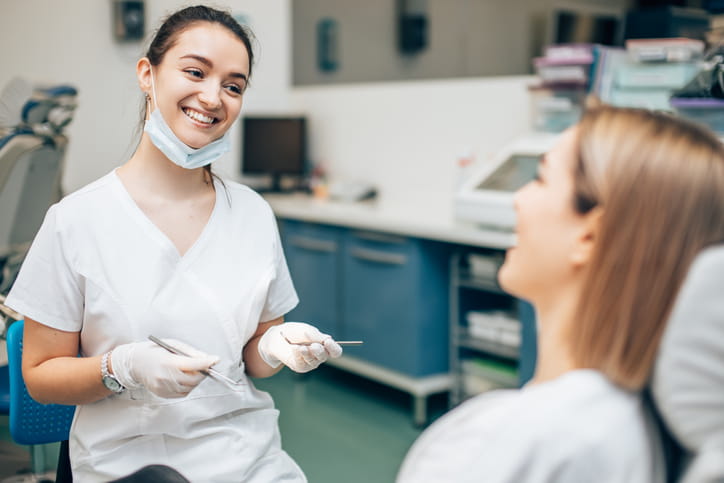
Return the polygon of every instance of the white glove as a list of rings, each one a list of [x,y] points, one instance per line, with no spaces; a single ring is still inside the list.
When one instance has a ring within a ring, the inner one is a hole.
[[[142,386],[158,396],[165,398],[173,398],[184,397],[207,376],[199,371],[206,370],[219,361],[218,357],[206,354],[182,342],[171,339],[163,339],[169,344],[190,355],[189,357],[172,354],[165,349],[150,341],[146,341],[121,345],[114,348],[111,354],[112,371],[121,384],[128,389],[136,389]]]
[[[270,327],[261,337],[258,344],[259,353],[264,361],[271,367],[276,368],[282,363],[294,371],[301,373],[311,371],[330,358],[339,357],[342,353],[342,347],[329,335],[321,333],[318,329],[308,324],[299,322],[288,322]]]

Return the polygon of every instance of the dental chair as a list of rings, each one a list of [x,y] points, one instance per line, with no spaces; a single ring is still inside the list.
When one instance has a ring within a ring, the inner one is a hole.
[[[0,95],[0,294],[6,295],[15,278],[30,244],[41,224],[47,209],[61,197],[61,176],[67,139],[63,131],[72,119],[76,104],[77,90],[69,86],[60,86],[49,88],[34,87],[25,81],[14,79]]]
[[[0,338],[5,338],[8,328],[23,317],[4,305],[5,298],[16,277],[28,249],[45,216],[47,209],[61,197],[61,177],[67,140],[63,131],[72,119],[76,104],[77,90],[69,86],[58,86],[49,88],[34,86],[25,80],[16,78],[6,85],[0,93]],[[10,378],[9,367],[3,364],[0,368],[0,414],[9,414],[11,403]]]
[[[669,443],[678,446],[680,457],[668,481],[687,483],[703,483],[724,482],[724,243],[705,250],[697,256],[679,293],[660,346],[651,386],[653,402],[674,441]]]

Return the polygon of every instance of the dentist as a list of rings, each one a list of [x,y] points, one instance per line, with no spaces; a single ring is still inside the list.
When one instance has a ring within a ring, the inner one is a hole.
[[[272,211],[262,198],[245,186],[216,177],[209,165],[229,149],[229,129],[238,117],[252,69],[253,55],[249,34],[228,13],[202,6],[181,9],[167,18],[154,37],[146,55],[136,63],[139,86],[146,96],[145,128],[136,151],[126,163],[50,208],[6,303],[25,316],[23,373],[29,391],[39,402],[77,405],[69,442],[72,471],[77,482],[111,481],[152,463],[170,465],[191,481],[302,482],[307,480],[297,464],[281,449],[276,410],[270,395],[255,388],[249,377],[269,377],[284,365],[304,373],[343,351],[331,337],[304,323],[283,323],[283,316],[299,302],[287,269]],[[181,349],[189,356],[175,355],[147,340],[152,334]],[[239,382],[233,386],[206,375],[210,367]]]

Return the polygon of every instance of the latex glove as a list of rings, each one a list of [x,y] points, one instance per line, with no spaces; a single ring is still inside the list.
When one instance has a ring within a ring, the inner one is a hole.
[[[276,368],[282,363],[294,371],[301,373],[311,371],[330,358],[339,357],[342,353],[342,348],[330,335],[322,333],[315,327],[305,323],[297,322],[288,322],[270,327],[261,337],[258,344],[259,353],[264,361],[270,366]]]
[[[163,340],[191,356],[189,357],[172,354],[165,349],[150,341],[146,341],[121,345],[113,349],[111,356],[112,371],[121,384],[128,389],[136,389],[142,387],[163,398],[175,398],[184,397],[207,376],[199,371],[206,370],[219,361],[218,357],[206,354],[182,342],[171,339]]]

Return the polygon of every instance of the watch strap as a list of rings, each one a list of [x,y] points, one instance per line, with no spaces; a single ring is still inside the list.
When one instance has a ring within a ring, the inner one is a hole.
[[[122,392],[126,389],[115,376],[109,372],[108,367],[108,361],[111,355],[112,351],[109,351],[102,356],[101,363],[101,373],[102,379],[104,386],[114,392],[118,393]]]

